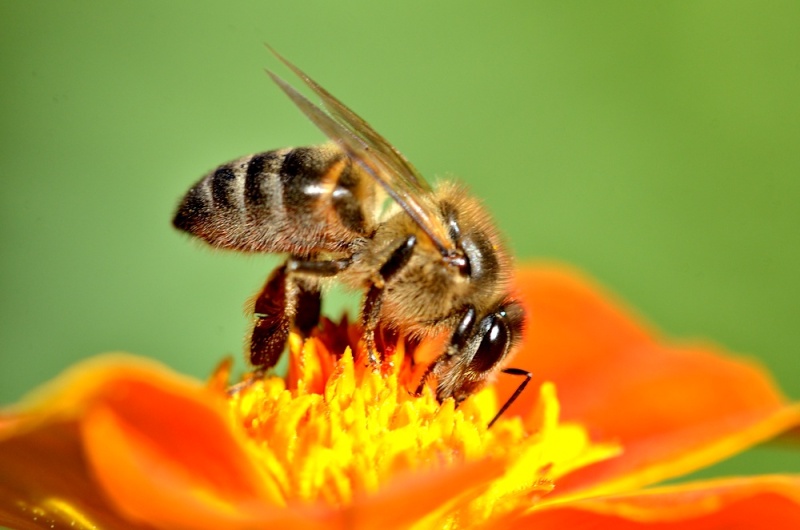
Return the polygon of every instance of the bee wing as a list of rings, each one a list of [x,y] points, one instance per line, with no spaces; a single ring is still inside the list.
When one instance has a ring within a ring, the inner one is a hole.
[[[379,153],[395,173],[398,187],[406,188],[410,192],[423,193],[432,192],[431,187],[420,173],[404,155],[379,134],[364,120],[312,79],[304,72],[268,46],[271,52],[290,69],[310,88],[319,96],[325,109],[342,125],[363,141],[365,145]]]
[[[411,164],[392,146],[368,125],[365,121],[323,89],[300,70],[278,55],[310,88],[321,97],[323,104],[332,114],[327,113],[309,100],[276,74],[266,71],[272,79],[319,129],[339,145],[346,154],[382,185],[391,198],[396,201],[426,234],[443,255],[451,253],[454,247],[437,215],[429,210],[428,203],[421,198],[432,190]]]

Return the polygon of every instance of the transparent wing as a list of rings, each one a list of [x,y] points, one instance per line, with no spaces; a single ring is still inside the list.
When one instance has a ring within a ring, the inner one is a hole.
[[[361,118],[317,84],[300,70],[272,50],[275,55],[303,80],[321,99],[329,114],[313,103],[273,72],[266,71],[273,80],[323,133],[338,144],[343,151],[377,181],[420,227],[444,256],[450,253],[455,249],[436,213],[429,211],[428,202],[421,198],[431,192],[431,188],[409,161]]]
[[[414,166],[400,152],[378,133],[364,120],[317,83],[301,70],[274,50],[268,46],[271,52],[289,68],[310,88],[319,96],[325,109],[342,125],[363,141],[369,147],[379,153],[395,173],[398,187],[405,188],[413,192],[428,192],[432,191],[430,186]]]

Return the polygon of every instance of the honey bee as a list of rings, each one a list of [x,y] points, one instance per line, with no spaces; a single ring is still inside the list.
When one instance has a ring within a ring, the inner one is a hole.
[[[459,403],[482,387],[502,366],[520,339],[525,321],[523,306],[510,295],[511,259],[496,228],[483,206],[462,187],[446,180],[431,188],[415,167],[371,126],[294,65],[273,51],[321,100],[324,111],[271,71],[267,74],[331,141],[321,146],[279,149],[246,156],[220,166],[192,186],[179,205],[172,224],[214,247],[252,253],[285,253],[290,257],[273,272],[254,301],[254,324],[249,347],[251,364],[265,371],[278,362],[292,327],[307,337],[320,320],[321,286],[332,277],[351,288],[365,291],[361,315],[368,363],[377,364],[375,333],[379,326],[418,338],[440,333],[450,334],[444,352],[428,367],[416,391],[419,395],[430,376],[436,377],[436,397],[440,402],[450,397]],[[517,397],[532,376],[525,371],[508,367],[504,372],[526,377],[510,401]]]

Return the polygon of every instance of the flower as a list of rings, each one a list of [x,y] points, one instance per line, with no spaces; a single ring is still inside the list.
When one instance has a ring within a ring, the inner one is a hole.
[[[518,382],[506,375],[456,408],[450,400],[439,405],[429,390],[418,397],[410,394],[437,345],[427,342],[408,353],[403,342],[384,341],[384,363],[379,371],[362,365],[356,327],[326,322],[311,340],[290,339],[290,366],[286,377],[249,377],[226,392],[229,365],[223,364],[207,384],[182,377],[151,361],[117,354],[84,362],[0,416],[0,523],[15,528],[327,528],[560,528],[588,526],[607,528],[707,528],[748,527],[791,528],[800,526],[800,476],[740,477],[677,485],[647,487],[711,464],[800,424],[800,405],[786,402],[764,371],[751,363],[726,357],[712,348],[668,344],[648,332],[577,274],[555,266],[519,270],[516,282],[532,321],[513,365],[533,371],[532,390],[528,389],[490,429],[486,427],[502,401],[512,394]]]

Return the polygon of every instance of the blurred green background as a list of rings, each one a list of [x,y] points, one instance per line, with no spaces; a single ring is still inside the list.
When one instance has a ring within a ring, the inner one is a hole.
[[[672,338],[709,340],[762,361],[792,398],[800,398],[799,257],[800,207],[800,3],[796,2],[461,2],[260,1],[222,3],[182,2],[2,2],[0,15],[2,135],[0,144],[2,263],[0,403],[8,403],[77,360],[108,350],[125,350],[162,360],[180,371],[204,378],[224,353],[240,360],[247,324],[242,305],[261,285],[277,258],[211,252],[173,231],[169,221],[178,200],[195,180],[218,164],[244,154],[281,146],[319,143],[323,138],[265,76],[264,66],[286,73],[262,46],[266,40],[368,119],[428,175],[457,175],[488,203],[519,257],[562,260],[586,270]],[[762,447],[705,473],[800,470],[798,453]],[[345,302],[338,296],[328,307],[337,312]]]

